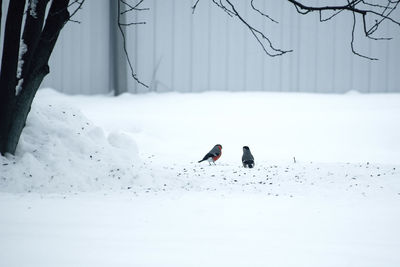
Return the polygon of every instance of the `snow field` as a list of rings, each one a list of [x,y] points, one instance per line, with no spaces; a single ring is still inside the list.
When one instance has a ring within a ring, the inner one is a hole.
[[[240,164],[243,146],[248,144],[257,161],[292,161],[293,157],[302,162],[335,162],[399,164],[400,146],[398,139],[400,135],[399,123],[400,119],[400,94],[363,94],[351,93],[343,95],[330,95],[291,93],[234,92],[208,92],[195,94],[181,94],[177,93],[132,95],[126,94],[116,98],[102,96],[94,97],[71,97],[67,100],[76,106],[97,125],[101,126],[106,132],[123,131],[131,134],[138,144],[140,153],[160,156],[175,163],[197,161],[216,144],[220,143],[223,147],[221,162]],[[42,100],[55,98],[51,92],[43,91]],[[100,108],[108,112],[98,112]]]
[[[399,262],[399,230],[398,201],[362,199],[354,200],[313,198],[265,197],[259,194],[245,193],[220,197],[211,192],[162,195],[150,195],[134,196],[130,194],[109,192],[104,194],[67,195],[65,199],[50,195],[40,196],[35,194],[20,196],[1,195],[0,208],[2,215],[0,222],[0,266],[7,266],[206,266],[368,266],[397,266]]]
[[[35,101],[15,156],[0,157],[0,266],[252,266],[399,266],[400,233],[399,229],[400,187],[400,145],[399,141],[400,95],[327,95],[251,93],[228,93],[123,95],[117,98],[106,96],[65,96],[50,90],[40,90]],[[217,142],[223,145],[222,155],[215,166],[197,163]],[[240,162],[242,145],[248,145],[255,157],[255,169],[244,169]]]

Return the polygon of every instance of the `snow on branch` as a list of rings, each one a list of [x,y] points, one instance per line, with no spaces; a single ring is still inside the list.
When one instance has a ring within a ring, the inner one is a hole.
[[[32,17],[37,18],[37,16],[36,9],[38,0],[30,0],[29,3],[29,12]]]

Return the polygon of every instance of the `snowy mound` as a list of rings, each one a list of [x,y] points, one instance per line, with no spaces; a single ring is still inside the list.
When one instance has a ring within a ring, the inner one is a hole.
[[[9,155],[0,158],[0,190],[10,192],[53,192],[86,191],[125,188],[133,183],[137,175],[137,171],[140,161],[136,144],[127,133],[109,133],[108,138],[101,128],[95,126],[78,110],[62,103],[40,99],[34,103],[21,137],[15,156]]]

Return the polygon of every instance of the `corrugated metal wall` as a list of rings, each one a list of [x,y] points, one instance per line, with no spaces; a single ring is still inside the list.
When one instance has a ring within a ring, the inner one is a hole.
[[[294,7],[286,1],[260,0],[254,2],[259,8],[272,16],[279,24],[272,23],[252,10],[249,1],[235,0],[237,8],[255,26],[267,33],[276,46],[285,49],[294,49],[292,53],[279,57],[272,58],[265,55],[249,31],[234,19],[229,17],[210,1],[200,1],[195,14],[191,15],[191,6],[195,1],[180,0],[158,1],[147,1],[151,11],[139,13],[139,20],[147,21],[146,25],[128,29],[130,43],[137,59],[136,68],[140,77],[147,82],[152,80],[153,90],[160,91],[174,90],[183,92],[192,91],[218,90],[235,91],[278,91],[331,92],[338,93],[354,90],[365,92],[400,92],[400,76],[397,71],[400,65],[400,27],[388,24],[382,26],[383,36],[395,37],[390,41],[370,41],[357,34],[355,44],[358,51],[372,57],[378,57],[380,61],[371,61],[353,55],[350,47],[352,14],[341,14],[331,21],[320,23],[318,13],[305,16],[298,15]],[[131,80],[129,84],[130,91],[146,91]]]
[[[68,22],[65,26],[61,33],[49,62],[50,68],[50,73],[42,83],[42,87],[51,87],[63,92],[71,94],[99,94],[108,93],[112,85],[110,63],[110,47],[111,43],[110,36],[110,0],[87,0],[82,8],[73,19],[81,23]]]
[[[62,31],[50,59],[50,74],[43,80],[42,87],[51,87],[63,92],[74,94],[91,94],[108,93],[111,87],[110,64],[110,7],[111,0],[87,0],[83,9],[78,12],[74,18],[81,23],[68,22]],[[4,29],[9,0],[4,0],[2,4],[1,31],[1,41],[0,47],[2,52]]]
[[[131,26],[126,29],[128,37],[128,49],[140,79],[150,85],[150,89],[139,86],[128,76],[128,92],[167,91],[195,92],[210,90],[243,91],[278,91],[331,92],[338,93],[354,90],[365,92],[400,92],[400,49],[400,28],[388,23],[382,25],[382,36],[395,37],[390,41],[368,41],[358,33],[355,43],[357,51],[381,59],[373,62],[353,55],[350,49],[351,28],[352,18],[350,14],[341,14],[331,21],[320,23],[318,15],[300,16],[287,1],[265,0],[254,1],[257,6],[271,15],[279,24],[272,23],[251,10],[250,1],[235,0],[237,7],[248,20],[268,35],[277,47],[295,51],[280,57],[271,58],[265,55],[249,31],[234,19],[229,17],[209,0],[201,0],[194,16],[190,9],[195,0],[146,0],[144,6],[151,10],[128,15],[127,21],[146,21],[147,25]],[[113,89],[113,80],[112,50],[116,39],[110,30],[117,30],[109,25],[114,18],[110,14],[110,5],[115,4],[115,0],[87,0],[84,7],[76,17],[81,23],[68,23],[62,33],[50,62],[51,72],[42,85],[52,87],[63,92],[75,94],[79,93],[86,94],[106,93]]]

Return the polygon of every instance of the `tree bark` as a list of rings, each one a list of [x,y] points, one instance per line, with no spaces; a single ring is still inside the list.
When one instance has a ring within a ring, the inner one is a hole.
[[[1,30],[1,26],[2,12],[2,0],[0,0],[0,28]],[[1,33],[0,35],[0,41],[1,39]]]
[[[17,0],[10,0],[5,27],[2,61],[0,79],[0,151],[2,154],[9,151],[7,143],[9,135],[9,130],[12,123],[12,114],[15,107],[16,99],[15,93],[16,81],[16,75],[18,63],[19,49],[20,37],[23,14],[24,13],[25,1]]]
[[[57,40],[60,32],[65,24],[69,19],[69,14],[68,9],[69,0],[62,0],[52,1],[51,7],[47,16],[45,25],[42,31],[43,20],[40,19],[41,14],[45,14],[45,8],[48,0],[40,0],[36,8],[37,18],[27,18],[25,25],[24,34],[31,46],[32,50],[30,54],[26,55],[27,65],[23,66],[23,80],[21,92],[15,97],[15,83],[14,86],[14,104],[11,113],[7,113],[10,122],[4,136],[0,141],[1,154],[8,153],[14,154],[21,134],[23,129],[35,95],[43,79],[49,72],[48,62]],[[35,36],[37,36],[37,40],[33,40]]]
[[[49,0],[39,0],[36,4],[34,15],[30,12],[31,10],[31,6],[28,8],[26,20],[23,34],[22,39],[26,46],[27,46],[27,50],[24,54],[22,58],[23,62],[24,62],[20,79],[25,79],[31,68],[33,56],[36,50],[39,40],[38,36],[40,36],[43,26],[46,8]],[[30,2],[34,0],[30,0]]]

